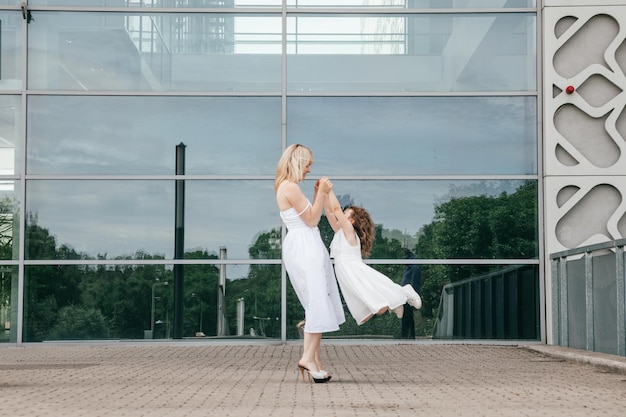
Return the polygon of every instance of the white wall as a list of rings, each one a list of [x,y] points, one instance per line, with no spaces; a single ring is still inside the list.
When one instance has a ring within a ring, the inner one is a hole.
[[[626,6],[623,1],[602,0],[600,6],[596,2],[577,0],[545,0],[543,36],[544,97],[543,101],[544,137],[544,183],[547,327],[548,343],[552,343],[550,253],[626,237]],[[575,89],[571,94],[566,93],[568,85]]]

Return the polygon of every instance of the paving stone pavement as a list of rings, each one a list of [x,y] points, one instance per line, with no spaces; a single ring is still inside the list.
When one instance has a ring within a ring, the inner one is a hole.
[[[327,384],[304,383],[296,366],[301,350],[300,343],[274,344],[201,343],[115,343],[73,344],[57,343],[0,347],[0,416],[101,417],[190,416],[312,416],[316,417],[371,416],[621,416],[626,415],[626,358],[533,344],[529,346],[477,344],[328,342],[323,340],[324,365],[334,376]]]

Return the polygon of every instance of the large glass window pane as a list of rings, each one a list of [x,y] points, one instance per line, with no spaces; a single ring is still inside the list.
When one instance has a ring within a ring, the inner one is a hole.
[[[154,91],[247,91],[280,92],[281,82],[281,14],[275,16],[218,14],[159,14],[155,15],[108,13],[37,12],[37,20],[29,26],[29,88],[44,90],[112,91],[125,90]]]
[[[17,321],[18,271],[18,267],[14,265],[0,264],[0,343],[7,342],[11,342],[15,343],[17,340]]]
[[[506,13],[502,14],[445,14],[390,16],[360,16],[302,15],[288,17],[287,42],[288,61],[287,72],[288,90],[293,92],[306,91],[392,91],[396,92],[423,91],[536,91],[536,18],[535,14]]]
[[[175,174],[175,147],[182,142],[186,145],[186,174],[229,174],[244,175],[257,174],[274,175],[277,161],[280,155],[281,119],[281,98],[273,97],[166,97],[64,96],[30,96],[28,111],[28,144],[27,169],[29,174],[100,174],[105,175],[128,174]]]
[[[225,305],[224,309],[227,313],[226,321],[229,326],[222,326],[223,330],[228,328],[231,336],[242,336],[281,339],[281,265],[260,265],[254,264],[249,266],[248,272],[245,277],[232,279],[228,278],[225,289]],[[226,269],[227,274],[232,265],[227,265]]]
[[[0,260],[17,260],[19,257],[19,232],[20,228],[19,213],[19,193],[17,187],[18,184],[14,181],[7,180],[5,181],[0,179]]]
[[[287,103],[287,129],[288,141],[301,143],[311,147],[315,155],[314,174],[328,175],[496,175],[537,174],[537,122],[535,97],[301,97],[290,97]]]
[[[1,50],[0,71],[0,90],[22,90],[22,25],[23,20],[21,12],[17,11],[0,11],[0,46]]]
[[[186,217],[185,246],[189,248],[207,248],[210,253],[222,247],[228,249],[228,258],[233,259],[280,259],[280,218],[274,195],[273,180],[269,181],[256,180],[254,181],[187,181],[185,185],[186,193]]]
[[[175,238],[175,181],[33,180],[27,183],[26,208],[27,216],[26,259],[153,259],[173,259]],[[184,247],[188,258],[203,257],[204,253],[217,254],[222,246],[227,248],[229,259],[280,258],[280,251],[268,249],[268,245],[278,244],[271,231],[280,227],[280,220],[273,195],[273,181],[198,181],[185,182]]]
[[[20,104],[21,101],[19,96],[5,95],[0,95],[0,178],[5,175],[10,176],[18,175],[20,172],[21,151],[20,136],[21,107]]]
[[[402,247],[417,248],[417,257],[424,259],[509,259],[513,258],[534,259],[538,258],[538,204],[537,181],[495,180],[395,180],[333,180],[333,189],[344,207],[353,204],[367,208],[377,226],[377,238],[371,255],[372,259],[397,259],[403,257]],[[334,234],[325,220],[320,223],[322,238],[328,246]],[[313,180],[303,182],[303,190],[313,190]],[[392,250],[378,250],[377,243],[396,249]]]
[[[280,265],[252,265],[248,277],[233,279],[227,274],[233,265],[215,264],[187,264],[183,266],[184,294],[175,294],[173,265],[26,265],[25,270],[25,300],[24,341],[116,339],[170,339],[174,337],[174,299],[181,296],[184,305],[182,338],[241,337],[280,338],[281,294]],[[220,274],[226,274],[226,286],[220,287]]]

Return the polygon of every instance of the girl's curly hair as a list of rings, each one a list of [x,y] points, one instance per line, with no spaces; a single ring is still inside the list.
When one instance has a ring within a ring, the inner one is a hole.
[[[350,206],[347,208],[353,211],[351,217],[354,221],[353,226],[360,240],[361,246],[361,253],[363,258],[369,257],[373,244],[375,236],[375,225],[368,211],[362,207],[356,206]]]

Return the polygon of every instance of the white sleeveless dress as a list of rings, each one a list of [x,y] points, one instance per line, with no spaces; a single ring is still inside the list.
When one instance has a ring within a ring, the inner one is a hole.
[[[282,245],[282,258],[290,280],[295,292],[305,311],[305,324],[304,331],[308,333],[319,333],[330,332],[339,330],[339,325],[345,322],[345,317],[337,284],[327,248],[323,243],[318,227],[310,227],[302,219],[293,207],[280,213],[281,217],[288,230]]]
[[[351,314],[360,326],[368,317],[386,307],[393,310],[407,303],[407,294],[402,287],[383,274],[364,263],[362,259],[360,241],[357,237],[357,246],[351,246],[347,240],[342,229],[336,232],[332,241],[330,255],[335,261],[335,273],[344,299]]]

